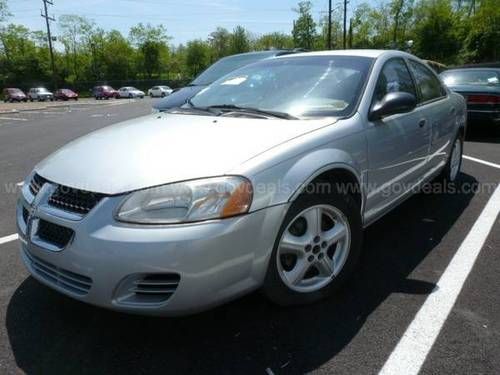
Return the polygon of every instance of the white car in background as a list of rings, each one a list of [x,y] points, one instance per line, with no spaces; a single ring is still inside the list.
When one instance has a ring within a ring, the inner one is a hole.
[[[148,95],[151,97],[164,97],[170,95],[173,91],[173,89],[168,86],[154,86],[148,90]]]
[[[137,88],[128,86],[130,87],[123,87],[118,90],[118,96],[121,98],[144,98],[145,94],[143,91],[137,89]]]
[[[31,88],[28,92],[28,99],[31,101],[37,100],[38,101],[42,101],[49,100],[53,101],[54,99],[53,93],[42,87],[37,87],[39,88]]]

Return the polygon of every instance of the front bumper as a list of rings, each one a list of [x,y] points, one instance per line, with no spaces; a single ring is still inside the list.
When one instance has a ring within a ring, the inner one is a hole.
[[[124,197],[106,197],[84,217],[79,217],[50,206],[47,201],[53,184],[46,183],[35,198],[25,183],[17,207],[17,223],[23,261],[34,278],[54,289],[69,296],[94,305],[126,312],[156,315],[179,315],[192,313],[213,307],[257,288],[263,283],[269,259],[278,230],[287,209],[287,205],[275,206],[238,217],[192,224],[147,227],[116,222],[111,214]],[[153,298],[149,295],[135,294],[133,290],[141,280],[150,275],[177,275],[177,284],[172,286],[174,291],[165,298]],[[61,249],[40,239],[34,223],[42,220],[70,229],[75,232],[68,244]]]

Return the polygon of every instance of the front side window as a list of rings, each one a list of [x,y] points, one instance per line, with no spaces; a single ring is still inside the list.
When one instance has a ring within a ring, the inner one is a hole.
[[[190,102],[197,107],[234,106],[286,113],[297,117],[346,116],[353,111],[362,93],[373,59],[365,57],[349,56],[305,56],[301,57],[290,57],[266,60],[244,67],[221,78],[195,96]]]
[[[416,98],[416,91],[409,71],[404,61],[400,58],[394,58],[385,63],[377,82],[374,95],[374,101],[380,101],[386,94],[393,92],[405,92],[414,95]]]
[[[440,82],[430,70],[424,65],[410,59],[410,67],[412,71],[419,89],[421,97],[421,102],[425,102],[433,100],[441,97],[446,95],[446,91],[442,86]]]

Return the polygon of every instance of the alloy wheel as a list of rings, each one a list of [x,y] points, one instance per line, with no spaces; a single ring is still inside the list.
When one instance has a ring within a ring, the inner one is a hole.
[[[277,267],[279,275],[287,287],[295,291],[306,293],[317,291],[328,284],[339,274],[348,258],[351,240],[351,233],[348,220],[342,212],[332,205],[316,205],[308,208],[299,213],[290,223],[284,231],[280,240],[277,251]]]

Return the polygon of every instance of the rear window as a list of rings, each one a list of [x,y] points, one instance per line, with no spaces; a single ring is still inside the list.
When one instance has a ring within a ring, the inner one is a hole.
[[[500,85],[500,75],[498,71],[490,70],[458,70],[454,71],[448,71],[441,73],[444,83],[451,86],[456,85],[493,85],[497,86]]]

